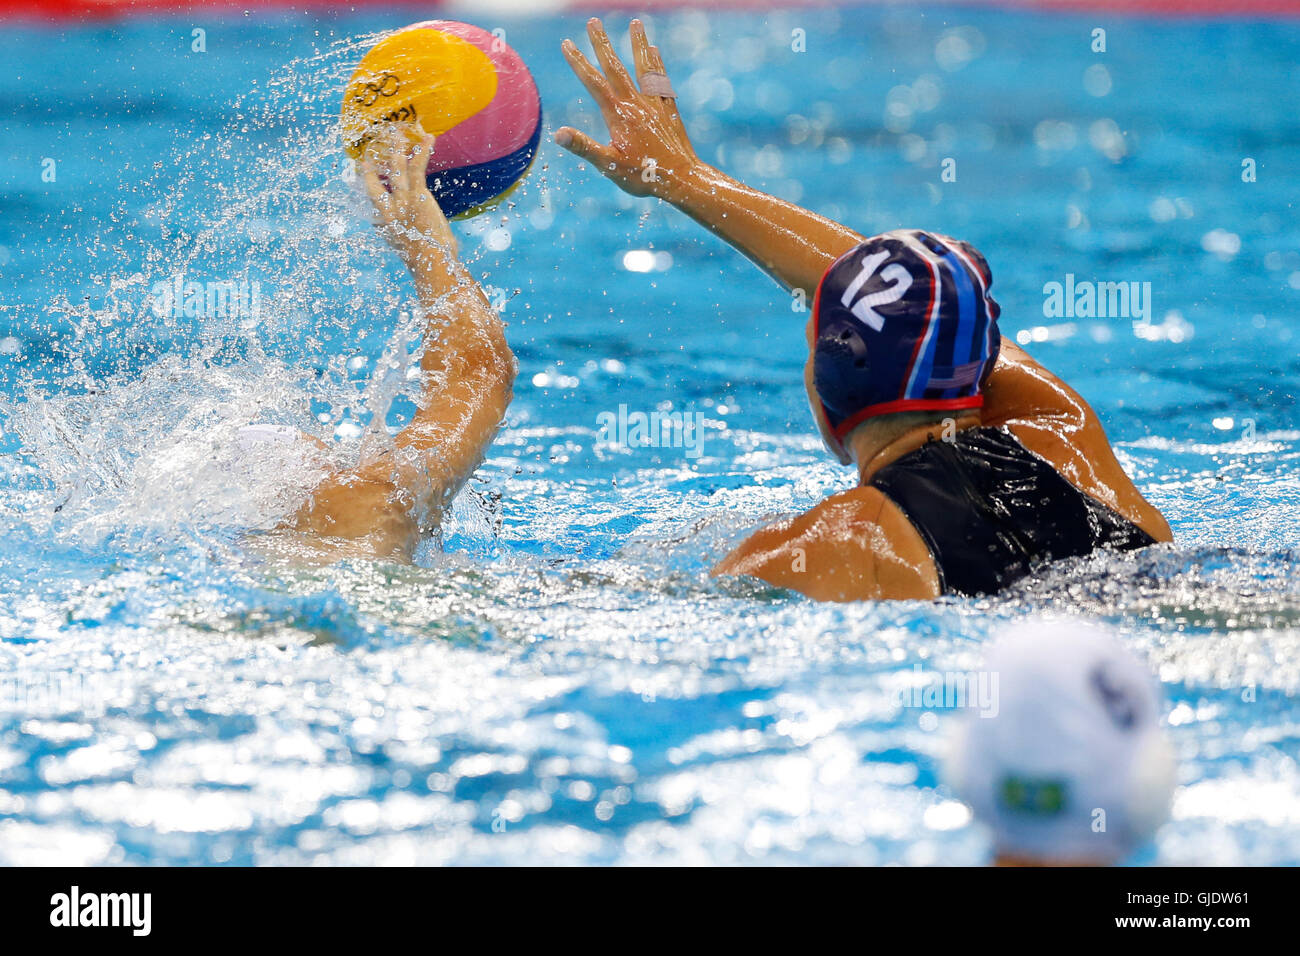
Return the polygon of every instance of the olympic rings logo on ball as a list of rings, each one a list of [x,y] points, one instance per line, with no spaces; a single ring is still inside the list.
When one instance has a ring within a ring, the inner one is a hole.
[[[425,21],[387,35],[365,54],[349,80],[341,108],[340,131],[347,154],[361,160],[382,128],[401,125],[407,137],[428,133],[439,137],[438,154],[425,164],[426,181],[436,202],[448,218],[466,218],[493,208],[523,180],[536,156],[542,130],[541,102],[536,85],[524,62],[500,35],[457,21]]]
[[[390,97],[396,95],[401,89],[400,79],[392,73],[384,73],[378,83],[372,82],[365,82],[363,91],[354,95],[353,100],[364,107],[370,107],[381,97]]]

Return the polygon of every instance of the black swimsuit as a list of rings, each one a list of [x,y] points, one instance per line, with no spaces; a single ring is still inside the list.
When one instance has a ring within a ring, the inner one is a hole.
[[[935,561],[942,590],[963,595],[994,594],[1028,574],[1040,563],[1086,554],[1097,548],[1131,550],[1154,544],[1154,538],[1128,520],[1074,487],[1043,459],[1028,450],[1006,428],[980,427],[958,432],[951,441],[931,441],[879,470],[869,481],[901,509],[926,542]]]

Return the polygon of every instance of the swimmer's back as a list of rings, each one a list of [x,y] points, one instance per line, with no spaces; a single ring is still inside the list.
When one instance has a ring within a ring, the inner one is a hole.
[[[1130,550],[1152,544],[1155,539],[1132,521],[1076,487],[1007,428],[982,426],[960,431],[952,442],[932,441],[886,465],[867,484],[830,497],[803,514],[760,529],[715,568],[714,575],[749,575],[822,601],[929,599],[948,593],[969,596],[995,594],[1051,561],[1088,554],[1096,549]]]
[[[877,471],[868,482],[897,505],[924,540],[935,565],[943,591],[971,596],[997,593],[1049,562],[1085,555],[1097,549],[1130,550],[1154,544],[1153,538],[1126,518],[1072,485],[1047,461],[1030,451],[1006,428],[982,426],[961,431],[949,440],[932,440]]]
[[[1048,462],[1072,485],[1132,522],[1157,542],[1172,541],[1172,532],[1166,519],[1140,492],[1118,462],[1101,423],[1091,406],[1073,389],[1015,345],[1004,341],[997,363],[985,387],[981,421],[986,426],[1007,426],[1026,448]]]

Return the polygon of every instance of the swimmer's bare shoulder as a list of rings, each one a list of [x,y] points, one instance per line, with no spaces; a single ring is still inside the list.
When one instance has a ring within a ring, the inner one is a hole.
[[[854,488],[830,497],[803,514],[768,525],[751,535],[712,570],[712,576],[746,575],[799,592],[816,600],[839,601],[905,599],[930,599],[940,596],[940,585],[934,561],[923,539],[897,506],[878,490],[868,486]]]
[[[1051,463],[1075,487],[1106,505],[1140,527],[1157,542],[1173,541],[1171,529],[1163,515],[1144,497],[1118,461],[1096,412],[1076,391],[1017,346],[1004,340],[998,361],[985,388],[985,402],[981,418],[984,425],[1008,427],[1028,449]]]

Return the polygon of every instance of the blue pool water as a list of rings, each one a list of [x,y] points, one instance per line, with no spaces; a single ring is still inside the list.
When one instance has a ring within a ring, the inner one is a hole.
[[[1094,19],[938,8],[792,11],[761,17],[680,12],[653,21],[701,155],[752,183],[871,232],[918,225],[973,240],[991,260],[1004,328],[1094,403],[1139,487],[1171,518],[1177,544],[1058,568],[997,600],[833,606],[705,573],[737,534],[852,482],[819,448],[800,389],[804,314],[745,261],[669,208],[626,197],[546,141],[532,178],[510,207],[460,228],[467,257],[503,306],[522,371],[507,425],[434,546],[412,567],[360,564],[300,570],[262,562],[243,546],[246,529],[271,526],[303,490],[300,467],[233,472],[220,437],[246,421],[284,421],[329,437],[346,460],[374,415],[398,425],[411,288],[367,226],[331,127],[344,79],[375,34],[418,15],[158,20],[66,29],[8,25],[0,37],[0,778],[0,863],[984,862],[989,846],[938,776],[951,714],[899,707],[896,690],[914,669],[968,670],[1005,623],[1042,610],[1112,622],[1160,676],[1181,768],[1172,820],[1135,863],[1300,863],[1300,573],[1300,395],[1299,28],[1284,24],[1107,19],[1107,53],[1090,51]],[[539,79],[549,130],[598,121],[557,51],[581,20],[476,18],[518,48]],[[620,407],[703,414],[703,453],[601,444],[596,416]],[[1148,318],[1044,318],[1044,284],[1076,280],[1151,283]],[[145,295],[173,277],[258,284],[261,317],[154,315]]]

